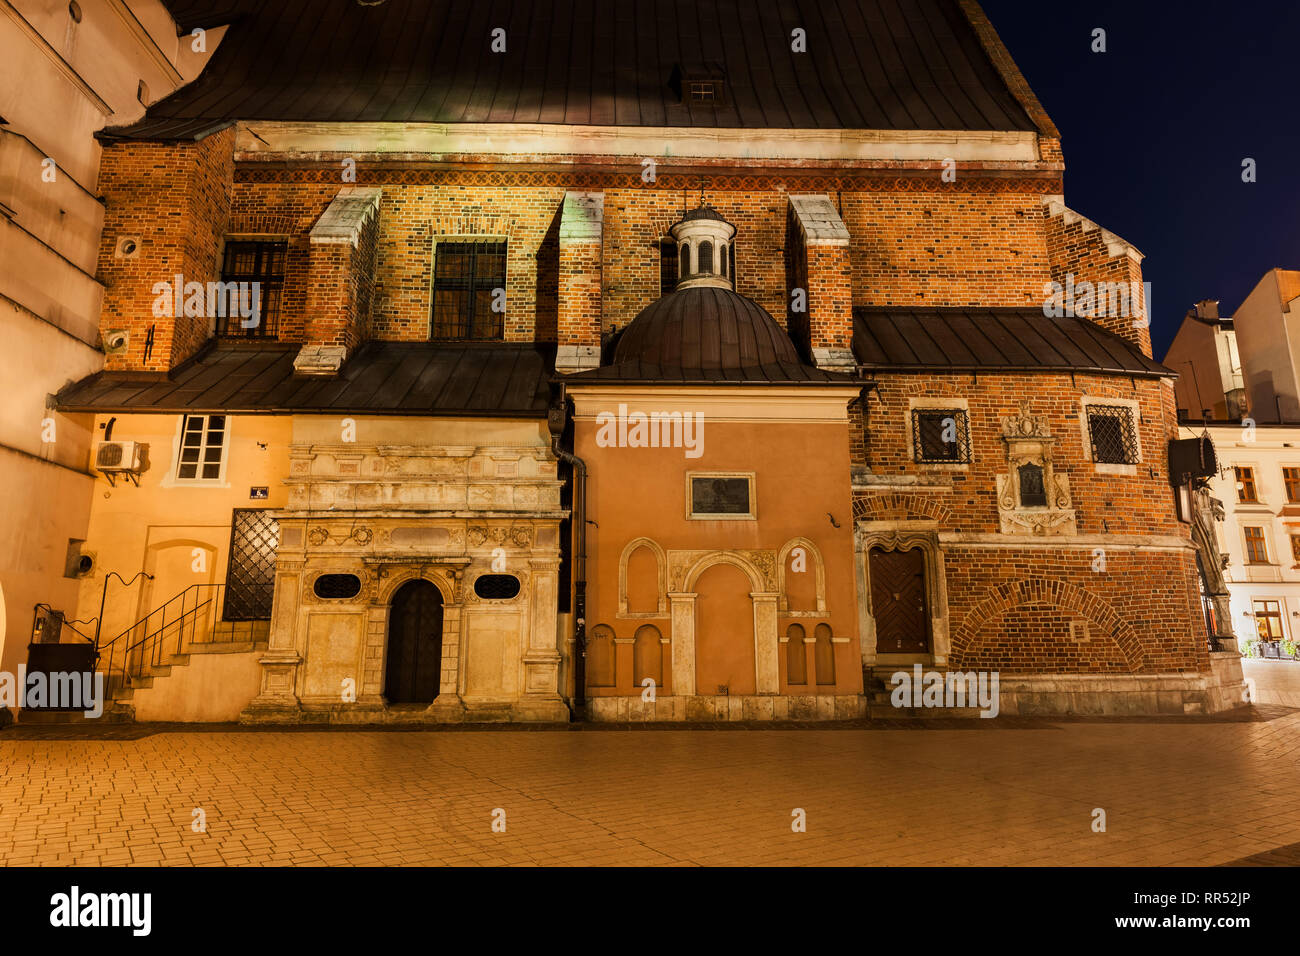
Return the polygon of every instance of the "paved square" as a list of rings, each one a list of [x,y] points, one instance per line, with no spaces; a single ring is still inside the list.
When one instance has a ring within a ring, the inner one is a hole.
[[[952,721],[893,729],[544,730],[438,731],[153,731],[133,726],[96,740],[16,727],[0,733],[0,860],[7,865],[149,865],[834,864],[1083,864],[1214,865],[1255,857],[1257,862],[1286,862],[1300,841],[1300,710],[1300,664],[1248,664],[1260,701],[1251,713],[1206,720]],[[1106,833],[1092,832],[1094,807],[1106,810]],[[791,831],[796,807],[806,812],[807,833]],[[206,832],[192,830],[196,809],[204,811]],[[505,832],[492,830],[497,809],[504,811]]]

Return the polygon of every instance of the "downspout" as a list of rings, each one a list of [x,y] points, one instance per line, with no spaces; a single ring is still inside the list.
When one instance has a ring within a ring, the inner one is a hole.
[[[571,530],[573,538],[573,577],[574,599],[573,609],[575,626],[573,667],[574,673],[574,717],[580,720],[585,717],[585,645],[586,539],[585,489],[587,474],[587,466],[584,460],[562,447],[561,438],[567,421],[567,401],[563,385],[559,384],[558,402],[552,404],[548,416],[548,423],[552,438],[552,451],[556,458],[565,462],[573,468],[573,488],[571,506]]]

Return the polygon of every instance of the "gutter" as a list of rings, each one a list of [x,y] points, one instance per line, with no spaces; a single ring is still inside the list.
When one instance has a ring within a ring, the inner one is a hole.
[[[563,383],[557,383],[557,392],[548,411],[548,424],[552,438],[551,449],[556,458],[569,464],[573,469],[571,512],[571,530],[573,542],[573,582],[574,596],[573,611],[575,624],[573,665],[574,673],[573,711],[575,719],[582,720],[585,716],[585,652],[586,644],[585,621],[586,586],[586,514],[585,489],[588,470],[584,460],[562,447],[561,438],[568,420],[567,399]]]

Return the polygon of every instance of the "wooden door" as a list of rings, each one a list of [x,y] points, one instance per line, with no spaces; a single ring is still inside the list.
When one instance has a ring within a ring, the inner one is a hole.
[[[924,558],[922,550],[892,551],[872,549],[869,554],[869,566],[872,614],[875,620],[877,653],[928,653],[930,649],[929,630],[929,616],[926,604]]]
[[[431,703],[439,694],[442,650],[442,626],[443,612],[441,595],[435,585],[425,580],[415,580],[403,585],[394,596],[389,614],[385,694],[389,703]]]

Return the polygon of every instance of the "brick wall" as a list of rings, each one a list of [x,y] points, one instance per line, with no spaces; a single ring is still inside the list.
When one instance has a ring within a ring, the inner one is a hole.
[[[101,330],[126,330],[130,336],[127,350],[107,356],[107,369],[167,370],[192,355],[209,336],[209,316],[174,315],[169,307],[162,316],[155,316],[156,283],[174,283],[178,274],[188,282],[206,283],[219,278],[218,250],[229,227],[234,159],[234,130],[229,128],[193,143],[115,143],[104,148],[100,174],[100,188],[105,200],[105,220],[100,249],[98,275],[105,286]],[[139,237],[139,256],[123,259],[115,255],[120,237]],[[147,345],[152,330],[152,349]]]
[[[305,298],[305,340],[317,345],[342,346],[350,353],[370,336],[380,218],[373,215],[366,220],[355,246],[344,243],[312,243],[309,252],[309,282]]]
[[[851,429],[862,429],[850,445],[860,474],[854,496],[854,518],[861,521],[928,521],[943,538],[953,668],[1001,669],[1010,673],[1145,673],[1207,670],[1208,660],[1198,604],[1196,570],[1187,526],[1176,519],[1167,471],[1166,445],[1175,434],[1172,387],[1162,382],[1083,374],[925,375],[880,374],[865,417],[851,414]],[[1046,416],[1054,443],[1051,455],[1056,474],[1067,476],[1078,533],[1086,541],[1048,537],[1031,544],[1000,533],[996,476],[1010,472],[1000,418],[1017,415],[1024,399],[1033,415]],[[908,399],[938,397],[967,400],[972,462],[963,469],[914,463]],[[1080,398],[1137,401],[1140,460],[1130,474],[1105,474],[1088,458],[1080,414]],[[1087,621],[1090,638],[1078,645],[1069,640],[1069,620]]]
[[[1122,284],[1124,290],[1135,289],[1141,299],[1142,273],[1139,254],[1116,236],[1109,239],[1104,231],[1086,219],[1059,215],[1047,215],[1044,225],[1051,263],[1051,280],[1064,287],[1069,280],[1076,286],[1081,282]],[[1118,303],[1096,297],[1094,308],[1078,307],[1074,311],[1136,346],[1147,356],[1152,356],[1149,323],[1145,321],[1145,302],[1140,308],[1131,301],[1126,308],[1115,308]],[[1075,302],[1083,301],[1080,295]]]

